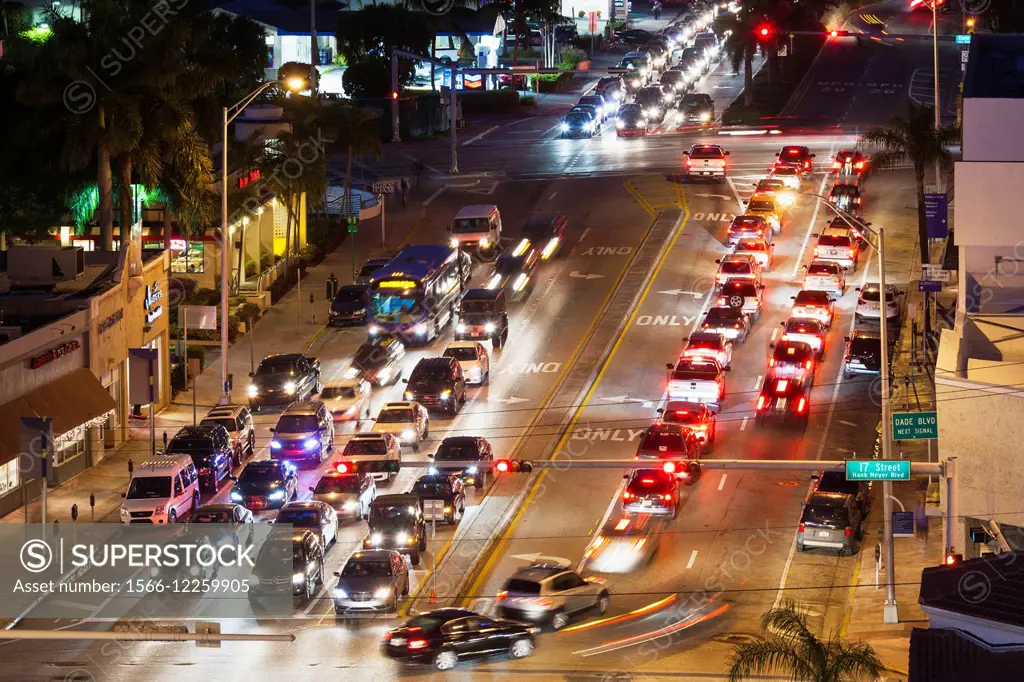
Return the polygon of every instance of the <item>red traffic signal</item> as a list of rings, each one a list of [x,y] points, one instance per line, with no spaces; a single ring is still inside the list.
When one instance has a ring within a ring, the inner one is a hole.
[[[963,555],[951,552],[947,552],[944,559],[944,565],[949,566],[953,566],[963,561]]]
[[[757,35],[761,38],[766,38],[770,36],[772,32],[772,27],[766,24],[761,24],[757,29]]]
[[[401,462],[393,460],[365,461],[349,461],[338,461],[334,463],[333,467],[336,472],[340,474],[369,473],[388,473],[395,474],[399,472],[401,468]]]
[[[533,468],[530,462],[522,460],[498,460],[494,465],[494,470],[499,473],[505,473],[509,472],[518,473],[531,473]]]
[[[399,92],[397,91],[392,91],[391,96],[392,100],[398,100],[399,98]]]

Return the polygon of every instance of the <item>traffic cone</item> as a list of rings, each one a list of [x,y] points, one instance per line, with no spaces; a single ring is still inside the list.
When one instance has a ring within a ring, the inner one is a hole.
[[[436,593],[434,588],[432,585],[430,592],[429,599],[429,603],[431,604],[435,604],[436,602]]]

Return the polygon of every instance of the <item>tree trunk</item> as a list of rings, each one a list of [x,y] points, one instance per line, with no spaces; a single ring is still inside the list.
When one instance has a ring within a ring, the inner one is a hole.
[[[172,222],[171,217],[170,202],[165,198],[162,214],[162,232],[164,239],[164,250],[170,250],[171,242],[171,234]]]
[[[347,146],[346,165],[346,173],[341,215],[341,221],[347,230],[348,213],[351,205],[351,185],[352,163],[352,144]]]
[[[113,181],[110,152],[106,142],[101,138],[97,147],[97,178],[98,196],[97,219],[100,229],[100,250],[107,251],[112,251],[113,233]]]
[[[129,242],[134,221],[134,197],[132,189],[132,162],[130,154],[126,153],[118,157],[119,167],[119,228],[120,250],[125,250]]]
[[[744,56],[744,107],[751,107],[754,105],[753,84],[753,71],[752,62],[753,56],[752,52],[748,50]]]
[[[317,80],[313,73],[319,63],[319,54],[317,33],[316,26],[316,0],[310,0],[311,24],[311,69],[309,74],[311,81],[311,94],[314,101],[317,96]]]
[[[519,33],[518,29],[520,24],[519,20],[520,18],[518,10],[515,15],[514,28],[515,34],[513,58],[513,66],[517,65],[519,45]],[[452,85],[454,88],[454,79]]]
[[[921,264],[930,264],[930,253],[927,228],[927,222],[925,208],[925,170],[923,165],[919,164],[915,164],[915,180],[917,196],[917,208],[919,235],[919,242],[921,257]]]

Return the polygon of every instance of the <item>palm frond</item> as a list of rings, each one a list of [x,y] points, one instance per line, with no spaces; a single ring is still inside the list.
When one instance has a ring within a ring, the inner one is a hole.
[[[868,644],[859,642],[849,643],[837,638],[830,646],[830,658],[826,677],[826,682],[843,682],[850,679],[863,680],[877,680],[887,669],[872,647]]]
[[[816,682],[815,672],[810,665],[800,657],[794,647],[783,641],[770,641],[748,642],[736,646],[729,659],[729,682],[740,682],[754,676],[777,674],[789,674],[792,680]]]

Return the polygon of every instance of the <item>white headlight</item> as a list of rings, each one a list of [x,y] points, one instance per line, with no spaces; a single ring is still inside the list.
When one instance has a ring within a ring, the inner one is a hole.
[[[457,238],[453,238],[450,240],[450,244],[451,248],[458,248],[460,244],[460,242]]]
[[[371,535],[370,541],[374,545],[380,545],[382,542],[382,535],[379,533],[375,533]]]
[[[412,441],[415,439],[415,435],[414,431],[410,430],[404,430],[401,434],[401,439],[407,441]]]
[[[343,504],[343,509],[346,511],[350,511],[356,508],[358,503],[354,501],[348,501]]]
[[[623,129],[625,124],[622,120],[617,120],[616,123],[616,128],[619,129]]]
[[[495,324],[491,322],[487,322],[484,327],[485,333],[490,334],[494,332],[496,328]]]
[[[458,333],[463,333],[466,331],[466,327],[465,323],[459,323],[457,324],[456,329]]]
[[[501,276],[498,274],[494,274],[488,283],[487,288],[490,289],[495,289],[499,287],[501,283]]]
[[[593,121],[589,121],[584,124],[584,129],[589,132],[592,132],[594,129],[594,123]]]
[[[440,399],[443,400],[450,398],[452,394],[451,390],[446,389],[446,390],[441,391],[440,395]]]
[[[305,581],[305,575],[302,573],[295,573],[293,576],[293,584],[300,584]]]
[[[256,386],[252,384],[248,385],[248,396],[251,398],[257,397],[258,393],[258,390]]]
[[[379,600],[382,599],[386,599],[390,594],[391,590],[387,587],[384,587],[377,590],[374,594],[374,598]]]
[[[529,277],[524,273],[520,273],[513,285],[513,291],[521,291],[525,286],[529,279]]]
[[[703,112],[700,117],[701,122],[709,122],[711,119],[711,115],[707,112]]]
[[[483,248],[489,247],[490,243],[490,242],[489,238],[485,237],[482,237],[479,241],[479,246]]]
[[[346,591],[342,589],[338,588],[334,590],[334,597],[337,599],[347,599],[348,595]]]
[[[568,123],[563,121],[559,124],[559,128],[561,132],[567,132],[569,131],[569,127]]]
[[[296,384],[292,381],[288,381],[284,386],[284,390],[286,394],[290,395],[294,395],[296,391]]]
[[[377,335],[381,330],[379,326],[373,325],[368,325],[367,330],[368,334],[371,336]]]
[[[408,534],[404,532],[401,532],[396,535],[396,542],[399,544],[406,544],[408,541]]]

